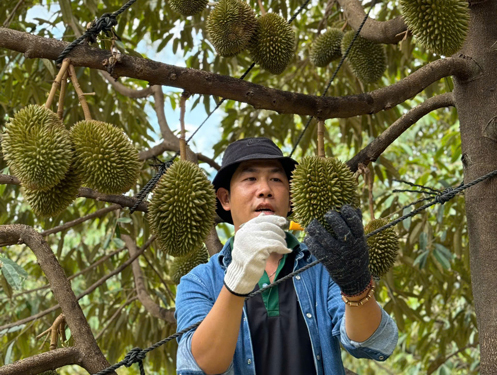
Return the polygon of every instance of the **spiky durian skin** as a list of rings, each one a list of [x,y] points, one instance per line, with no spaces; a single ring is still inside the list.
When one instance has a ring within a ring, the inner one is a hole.
[[[84,120],[77,123],[71,129],[71,137],[74,147],[74,169],[82,176],[84,185],[105,194],[121,194],[127,192],[135,184],[141,163],[138,158],[138,152],[124,132],[111,124],[92,120],[88,121]]]
[[[399,239],[395,230],[391,227],[380,232],[375,235],[368,238],[367,240],[369,251],[369,268],[372,275],[380,277],[387,273],[394,263],[396,259],[399,248]],[[388,221],[384,219],[377,219],[373,220],[365,226],[365,233],[366,235],[380,228],[388,223]]]
[[[208,262],[208,252],[206,247],[204,245],[192,251],[186,255],[181,257],[176,257],[173,261],[171,265],[170,272],[170,277],[174,283],[179,284],[181,277],[185,275],[198,265],[203,264]]]
[[[63,179],[71,163],[72,157],[72,148],[69,133],[55,113],[45,107],[37,105],[29,105],[15,114],[6,125],[2,140],[2,148],[5,159],[12,171],[19,179],[23,185],[32,189],[44,190],[53,187]]]
[[[295,34],[291,26],[279,15],[272,13],[267,13],[257,19],[257,25],[256,30],[249,44],[249,49],[254,60],[257,63],[263,68],[274,74],[281,74],[293,57],[295,49]]]
[[[381,79],[387,67],[385,52],[383,45],[373,42],[359,36],[358,35],[351,48],[347,58],[354,74],[364,83],[373,83]],[[342,54],[344,54],[350,45],[357,31],[350,31],[344,34],[341,44]]]
[[[157,236],[160,248],[172,256],[184,256],[202,243],[210,230],[214,221],[216,202],[216,197],[212,185],[203,172],[197,165],[190,162],[181,160],[174,163],[159,180],[149,205],[148,219],[152,229]]]
[[[304,157],[294,171],[291,184],[291,194],[293,207],[293,211],[295,216],[294,220],[306,228],[312,220],[316,219],[329,230],[328,225],[324,220],[324,216],[330,209],[339,210],[343,205],[348,204],[359,207],[359,196],[357,190],[357,183],[352,173],[346,164],[334,158],[322,158],[315,156],[310,157]]]
[[[316,66],[321,67],[325,67],[332,61],[341,57],[341,42],[344,34],[341,30],[336,28],[332,28],[324,33],[317,37],[313,44],[310,54],[310,58],[312,63]]]
[[[256,27],[256,19],[255,14],[248,4],[241,0],[220,0],[211,12],[207,21],[207,29],[212,43],[219,54],[224,57],[230,57],[235,55],[246,49]]]
[[[170,0],[169,4],[173,10],[180,14],[184,16],[191,16],[196,14],[200,12],[205,9],[208,3],[208,0]]]
[[[82,181],[80,177],[74,170],[71,166],[65,177],[55,186],[47,190],[42,191],[25,187],[22,188],[23,195],[35,214],[44,217],[52,217],[57,215],[66,209],[76,198]]]
[[[470,16],[467,0],[400,0],[400,6],[401,12],[408,27],[419,42],[431,51],[441,55],[449,56],[460,50],[468,33]]]

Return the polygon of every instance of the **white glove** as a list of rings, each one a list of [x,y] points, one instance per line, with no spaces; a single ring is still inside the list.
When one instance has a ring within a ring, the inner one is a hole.
[[[286,219],[282,216],[261,214],[247,222],[238,230],[235,236],[232,252],[232,261],[228,267],[224,280],[225,285],[229,291],[236,295],[245,296],[251,293],[263,274],[265,269],[266,261],[270,254],[274,252],[281,254],[291,253],[291,250],[287,248],[285,231],[281,228],[286,224]]]

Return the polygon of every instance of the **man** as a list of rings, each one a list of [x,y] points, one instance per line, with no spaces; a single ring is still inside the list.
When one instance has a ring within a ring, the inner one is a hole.
[[[264,138],[249,138],[234,142],[226,149],[221,168],[213,181],[218,200],[217,212],[221,218],[235,226],[235,236],[227,242],[220,253],[213,256],[207,264],[200,265],[182,278],[177,290],[176,309],[178,331],[203,320],[198,327],[180,337],[177,358],[177,374],[182,375],[200,374],[273,375],[344,374],[340,351],[340,343],[355,357],[385,360],[395,348],[398,334],[396,325],[374,299],[374,288],[368,268],[368,254],[360,213],[349,206],[344,206],[340,213],[331,210],[325,217],[333,229],[335,236],[330,235],[315,219],[308,227],[305,243],[300,245],[296,238],[282,229],[291,210],[289,183],[292,171],[297,164],[293,159],[283,156],[281,151],[271,140]],[[325,261],[280,284],[246,301],[246,295],[324,256],[328,257]]]

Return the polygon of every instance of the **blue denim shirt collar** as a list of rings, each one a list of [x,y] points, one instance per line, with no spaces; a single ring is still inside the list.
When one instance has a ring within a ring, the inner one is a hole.
[[[303,258],[306,261],[308,261],[311,255],[306,245],[299,242],[297,238],[290,232],[286,232],[286,240],[288,247],[292,249],[295,252],[297,252],[296,259],[297,261]],[[232,260],[232,244],[235,237],[231,237],[225,244],[219,255],[218,259],[219,263],[224,270],[228,267]]]

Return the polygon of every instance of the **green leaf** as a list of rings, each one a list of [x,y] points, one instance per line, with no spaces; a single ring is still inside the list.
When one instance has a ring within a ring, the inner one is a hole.
[[[426,265],[427,260],[429,253],[430,252],[426,250],[417,257],[414,262],[413,265],[414,266],[418,265],[420,269],[423,269]]]
[[[117,222],[129,224],[132,223],[132,219],[128,217],[122,217],[118,219],[117,218]]]
[[[450,269],[450,262],[452,258],[452,254],[448,253],[448,257],[446,251],[449,251],[441,245],[439,244],[435,244],[435,248],[433,252],[433,254],[437,261],[441,264],[444,269]],[[442,248],[444,249],[446,250],[442,250]]]
[[[420,234],[419,241],[419,246],[420,250],[425,250],[427,246],[428,240],[428,236],[426,232],[424,232]]]
[[[0,269],[5,278],[9,284],[13,289],[22,289],[22,284],[25,279],[28,275],[26,271],[20,266],[13,261],[7,258],[0,257],[0,262],[2,265]]]
[[[15,341],[12,341],[12,342],[7,349],[5,356],[4,365],[7,365],[12,363],[12,352],[13,346],[15,343]]]
[[[409,230],[411,224],[412,218],[413,217],[409,217],[409,218],[403,220],[402,223],[405,229],[408,230]],[[408,214],[412,211],[412,206],[410,207],[408,207],[403,210],[403,216],[407,215]]]
[[[116,238],[113,239],[114,244],[119,248],[121,248],[125,246],[125,242],[121,239],[116,237]]]

